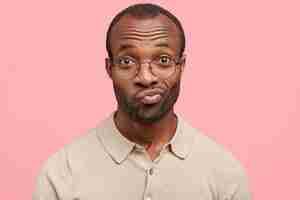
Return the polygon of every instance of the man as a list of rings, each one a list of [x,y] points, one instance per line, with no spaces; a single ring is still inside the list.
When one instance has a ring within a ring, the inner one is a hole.
[[[159,6],[151,4],[136,4],[120,12],[113,20],[107,32],[107,50],[109,56],[106,60],[106,70],[112,81],[115,94],[118,105],[117,109],[111,116],[89,132],[55,154],[45,163],[37,182],[37,186],[33,196],[33,200],[88,200],[111,199],[146,200],[184,200],[250,200],[246,176],[242,167],[231,155],[210,139],[187,124],[181,117],[174,113],[173,107],[179,95],[180,82],[185,63],[185,37],[183,29],[177,18],[172,14]]]

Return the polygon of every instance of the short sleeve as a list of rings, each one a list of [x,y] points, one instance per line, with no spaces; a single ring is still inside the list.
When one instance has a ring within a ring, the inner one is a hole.
[[[49,158],[43,165],[40,173],[37,177],[36,184],[33,194],[33,200],[53,200],[68,199],[72,193],[72,180],[68,163],[65,150],[61,150]]]
[[[243,180],[237,185],[236,189],[232,194],[232,195],[226,198],[229,200],[250,200],[252,199],[250,190],[249,189],[249,185],[247,180],[245,180],[247,179]]]
[[[220,199],[224,200],[250,200],[252,199],[252,195],[251,195],[248,177],[244,171],[244,169],[240,168],[239,173],[232,176],[235,177],[228,183],[228,187],[225,188],[227,188],[223,194],[226,194],[223,196],[225,197]]]
[[[59,200],[53,184],[47,175],[48,174],[44,171],[42,171],[37,177],[35,189],[33,193],[32,200]]]

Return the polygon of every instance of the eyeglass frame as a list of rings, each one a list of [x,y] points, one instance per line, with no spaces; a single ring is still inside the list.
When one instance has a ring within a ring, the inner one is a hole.
[[[138,62],[134,62],[137,64],[137,68],[135,74],[130,78],[128,79],[132,79],[136,77],[138,77],[137,76],[141,69],[141,65],[144,64],[148,64],[150,69],[151,74],[159,78],[163,78],[154,73],[153,72],[152,65],[151,65],[154,60],[158,58],[157,57],[148,61],[141,62],[140,60],[132,58],[133,57],[127,57]],[[168,56],[174,63],[174,67],[176,67],[178,65],[182,64],[182,61],[185,56],[181,55],[181,56],[176,58],[169,56]],[[116,63],[116,60],[120,59],[125,57],[126,59],[126,56],[121,56],[114,58],[110,57],[109,60],[113,67],[114,66],[118,66],[118,63]],[[170,76],[165,77],[162,79],[166,79],[168,78],[172,75],[173,75],[176,70],[169,75]]]

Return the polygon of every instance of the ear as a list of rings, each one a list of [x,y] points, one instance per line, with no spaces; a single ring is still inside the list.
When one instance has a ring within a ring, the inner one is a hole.
[[[109,77],[112,78],[112,66],[110,58],[105,58],[105,65],[106,71]]]
[[[186,54],[183,54],[180,59],[180,64],[181,68],[179,69],[181,69],[181,73],[184,71],[186,62]]]

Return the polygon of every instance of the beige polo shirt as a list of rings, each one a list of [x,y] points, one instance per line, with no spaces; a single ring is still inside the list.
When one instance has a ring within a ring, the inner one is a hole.
[[[90,129],[88,133],[82,136],[53,155],[45,162],[39,175],[33,196],[33,200],[251,200],[247,179],[243,169],[237,160],[228,152],[202,133],[194,129],[179,116],[175,135],[162,151],[157,159],[152,162],[143,147],[131,142],[121,135],[114,124],[113,113],[109,118],[100,123],[96,128]]]

